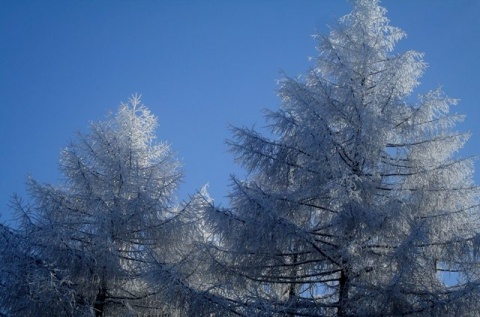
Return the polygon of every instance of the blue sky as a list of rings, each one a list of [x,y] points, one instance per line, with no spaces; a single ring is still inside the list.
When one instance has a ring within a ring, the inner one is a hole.
[[[183,199],[208,182],[212,198],[225,205],[230,173],[243,175],[223,141],[231,136],[227,125],[261,127],[265,125],[261,109],[277,109],[280,103],[276,93],[276,81],[283,71],[290,76],[302,75],[312,64],[307,57],[316,57],[315,42],[309,35],[328,32],[328,25],[334,25],[337,19],[350,11],[348,0],[241,0],[78,1],[0,0],[0,212],[4,221],[12,217],[6,205],[14,192],[28,198],[24,183],[28,175],[47,183],[60,184],[61,180],[57,165],[60,150],[76,137],[76,131],[87,131],[89,122],[101,120],[134,93],[142,93],[144,103],[159,119],[158,138],[169,142],[184,166],[185,178],[178,196]],[[457,129],[471,132],[473,136],[459,156],[480,154],[480,129],[478,109],[480,98],[480,0],[383,0],[392,25],[402,28],[409,36],[397,46],[399,51],[413,49],[425,53],[425,60],[429,65],[417,92],[425,92],[441,85],[449,96],[461,99],[460,105],[452,110],[468,117]],[[480,166],[477,161],[476,181],[480,184]]]

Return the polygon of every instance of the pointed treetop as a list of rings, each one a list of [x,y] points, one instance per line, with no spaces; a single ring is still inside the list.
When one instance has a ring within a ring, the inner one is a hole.
[[[405,37],[405,33],[400,29],[389,25],[390,20],[386,17],[387,11],[385,8],[380,6],[380,0],[352,0],[353,9],[352,12],[346,15],[339,20],[340,28],[345,29],[360,30],[366,33],[360,35],[358,38],[365,40],[363,36],[365,34],[369,34],[370,44],[374,47],[379,44],[383,44],[387,52],[392,51],[394,46],[397,41]],[[379,37],[385,37],[385,41],[378,41]],[[352,37],[352,41],[355,41],[356,37]]]

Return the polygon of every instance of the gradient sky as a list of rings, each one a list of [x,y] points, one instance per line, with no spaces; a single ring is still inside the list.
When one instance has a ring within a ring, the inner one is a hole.
[[[29,199],[25,189],[25,179],[29,174],[41,182],[60,184],[62,180],[57,168],[60,150],[76,137],[76,131],[87,131],[89,122],[103,120],[109,112],[115,112],[120,102],[125,101],[134,93],[142,93],[144,103],[159,119],[158,139],[169,142],[184,166],[185,178],[178,196],[184,199],[208,182],[211,196],[225,206],[230,174],[243,175],[223,141],[231,136],[227,125],[264,127],[262,108],[277,109],[280,103],[276,93],[276,80],[281,78],[281,70],[290,76],[304,74],[312,64],[307,57],[316,57],[315,44],[311,34],[327,32],[337,19],[350,11],[348,0],[236,0],[80,1],[0,0],[0,212],[4,222],[12,217],[7,205],[12,194],[17,193]],[[441,85],[450,97],[458,98],[462,101],[453,111],[468,116],[457,129],[473,133],[471,139],[459,156],[480,155],[480,126],[478,122],[480,101],[480,0],[383,0],[392,25],[402,28],[409,36],[397,46],[399,51],[413,49],[425,53],[425,60],[429,65],[418,91],[423,93]],[[477,161],[476,181],[480,184],[480,166]]]

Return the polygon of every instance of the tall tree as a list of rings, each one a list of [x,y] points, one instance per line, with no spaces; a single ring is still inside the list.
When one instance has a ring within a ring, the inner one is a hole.
[[[135,312],[152,315],[160,314],[166,305],[159,302],[146,277],[152,265],[154,249],[157,261],[172,265],[177,259],[182,237],[175,229],[183,227],[182,211],[176,204],[174,194],[182,175],[168,144],[155,142],[157,120],[141,102],[138,96],[134,96],[128,104],[122,104],[116,114],[104,122],[92,123],[89,134],[80,134],[78,140],[62,151],[60,168],[66,179],[62,187],[41,184],[33,180],[28,181],[33,202],[28,208],[17,203],[17,211],[25,216],[20,231],[28,248],[21,249],[33,259],[29,262],[53,268],[67,281],[74,298],[67,301],[57,301],[67,306],[85,307],[84,313],[99,316],[117,316]],[[32,298],[39,305],[47,303],[44,297],[53,297],[49,294],[41,298]],[[27,272],[25,287],[36,287],[28,280],[33,272]],[[48,315],[48,311],[39,309],[36,315]],[[63,315],[60,310],[53,315]],[[5,238],[9,231],[5,231]]]
[[[342,18],[328,36],[318,36],[318,57],[315,65],[303,79],[285,78],[280,85],[281,109],[267,114],[273,138],[266,137],[252,129],[233,128],[235,139],[230,144],[239,161],[251,174],[246,182],[234,178],[230,209],[213,208],[209,214],[214,236],[210,250],[215,265],[239,287],[235,292],[225,292],[237,312],[244,315],[288,316],[477,316],[480,306],[476,298],[479,294],[479,261],[477,252],[478,214],[478,190],[473,181],[473,164],[471,158],[458,158],[454,155],[469,137],[452,129],[463,117],[448,113],[457,100],[448,98],[439,88],[412,102],[410,96],[425,68],[422,54],[412,51],[393,53],[394,45],[406,35],[399,29],[391,26],[378,0],[355,0],[351,13]],[[456,272],[457,283],[446,283],[440,274],[445,271]]]

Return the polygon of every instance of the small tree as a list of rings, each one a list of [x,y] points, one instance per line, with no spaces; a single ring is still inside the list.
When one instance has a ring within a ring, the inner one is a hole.
[[[177,251],[180,246],[181,237],[175,231],[183,221],[181,210],[175,205],[174,193],[181,178],[179,166],[167,144],[155,142],[156,119],[135,95],[128,104],[121,104],[117,114],[106,121],[92,124],[88,135],[80,134],[77,141],[61,152],[61,170],[65,177],[65,183],[61,188],[41,184],[33,180],[29,180],[29,189],[34,202],[27,211],[21,204],[17,204],[17,211],[25,216],[21,229],[29,254],[35,254],[34,262],[54,267],[69,284],[74,295],[73,301],[59,301],[68,306],[73,305],[87,307],[86,313],[93,313],[97,316],[117,316],[133,312],[154,315],[164,310],[165,303],[159,303],[146,277],[153,263],[152,254],[161,254],[161,259],[155,259],[171,265],[178,260]],[[38,310],[36,315],[47,315],[46,311]],[[27,287],[36,287],[30,281],[26,281]],[[43,297],[36,302],[46,303]],[[63,314],[59,310],[56,315]]]
[[[478,229],[478,191],[472,180],[473,166],[472,159],[454,158],[469,136],[451,129],[463,117],[449,114],[449,107],[457,103],[438,89],[420,97],[417,103],[410,102],[410,96],[425,68],[421,54],[413,51],[393,55],[394,44],[406,35],[399,29],[391,26],[378,0],[355,0],[351,13],[341,19],[329,36],[319,36],[317,63],[303,80],[285,78],[280,87],[281,109],[267,114],[271,130],[277,137],[270,139],[251,129],[234,128],[235,141],[229,142],[240,161],[252,175],[245,182],[234,178],[230,209],[213,209],[210,213],[212,229],[216,234],[210,250],[217,266],[240,287],[236,292],[226,293],[238,313],[246,315],[337,316],[453,316],[477,316],[480,306],[475,298],[479,293],[479,261],[474,247]],[[439,275],[444,271],[455,271],[460,279],[450,287]]]

